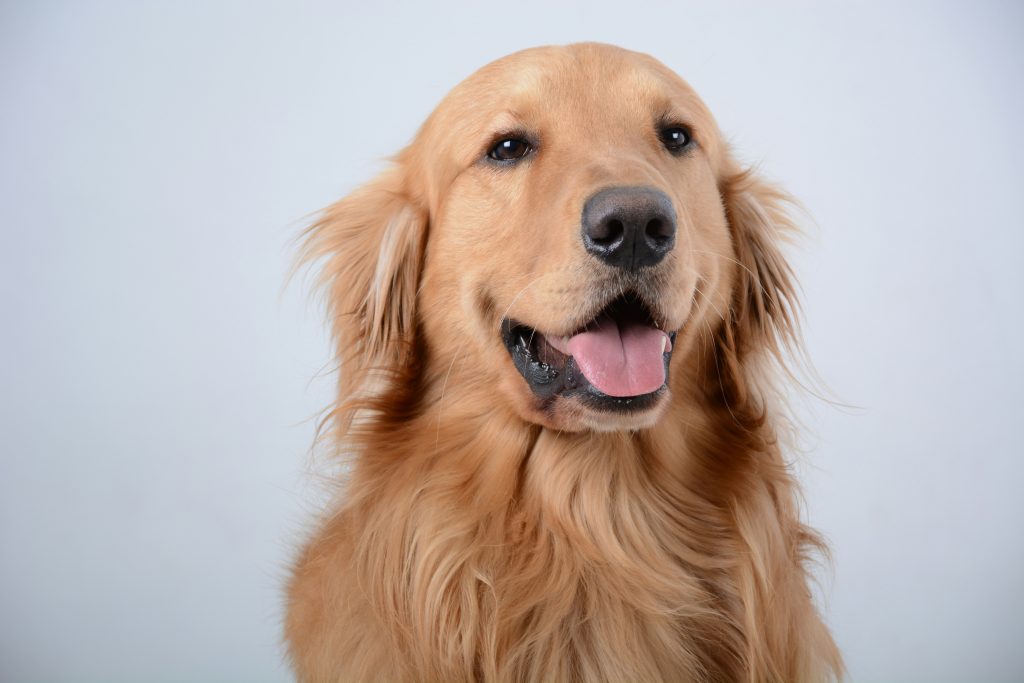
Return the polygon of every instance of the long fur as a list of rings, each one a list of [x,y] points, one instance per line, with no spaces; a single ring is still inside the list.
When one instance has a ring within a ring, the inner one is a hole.
[[[556,431],[521,419],[468,357],[446,357],[423,338],[422,325],[440,313],[422,305],[419,287],[431,239],[430,198],[416,183],[418,158],[407,150],[383,176],[326,210],[307,234],[304,257],[319,264],[340,364],[338,402],[326,421],[326,438],[351,467],[341,493],[297,561],[289,589],[286,640],[300,681],[434,681],[451,683],[489,681],[822,681],[842,674],[840,655],[813,605],[808,588],[808,562],[824,546],[799,517],[796,485],[784,462],[773,399],[780,360],[794,337],[796,303],[792,275],[778,244],[793,229],[785,213],[785,195],[730,161],[718,181],[732,245],[727,309],[675,363],[674,402],[654,427],[630,432]]]

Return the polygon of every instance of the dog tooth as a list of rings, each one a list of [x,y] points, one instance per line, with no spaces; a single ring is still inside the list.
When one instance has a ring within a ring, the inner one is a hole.
[[[669,351],[670,343],[669,337],[666,335],[663,339],[663,350],[662,352],[664,353]]]

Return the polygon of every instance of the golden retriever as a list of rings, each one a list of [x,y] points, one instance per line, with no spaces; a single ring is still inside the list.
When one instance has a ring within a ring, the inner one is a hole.
[[[779,447],[780,415],[772,400],[782,353],[794,336],[794,283],[778,244],[792,228],[785,214],[786,196],[735,162],[706,106],[683,80],[651,57],[599,43],[525,50],[487,65],[453,89],[384,174],[324,211],[306,235],[305,259],[319,263],[339,361],[339,400],[325,421],[327,435],[346,464],[342,494],[324,517],[295,564],[287,596],[286,639],[297,678],[305,682],[490,682],[821,681],[842,675],[840,655],[812,602],[805,565],[821,543],[799,519],[796,486]]]

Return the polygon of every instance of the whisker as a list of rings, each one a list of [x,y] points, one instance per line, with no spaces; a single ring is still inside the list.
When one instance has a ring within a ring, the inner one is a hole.
[[[731,262],[737,265],[748,273],[755,282],[772,305],[775,307],[776,303],[769,292],[764,286],[758,274],[753,271],[746,265],[734,258],[717,252],[711,251],[692,249],[691,253],[706,254],[713,255]]]
[[[543,278],[549,275],[549,273],[542,273],[529,282],[519,291],[509,304],[500,319],[502,321],[506,319],[511,309],[522,295],[531,287]]]
[[[439,446],[440,428],[442,419],[443,405],[447,385],[456,361],[459,357],[459,353],[454,353],[452,360],[444,379],[442,386],[440,397],[438,401],[438,410],[436,430],[435,441],[435,453],[437,453]]]
[[[719,308],[714,304],[713,300],[709,297],[695,284],[694,287],[695,291],[704,297],[704,298],[711,307],[715,309],[719,316],[722,320],[726,320],[725,316]]]
[[[714,341],[714,334],[706,320],[703,320],[707,328],[712,345],[712,355],[714,360],[723,402],[734,422],[745,431],[748,431],[744,425],[737,418],[728,402],[728,399],[724,388],[724,384],[721,372],[718,356],[713,347]]]

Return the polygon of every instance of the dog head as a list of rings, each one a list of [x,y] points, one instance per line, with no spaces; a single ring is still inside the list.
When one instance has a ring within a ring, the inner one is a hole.
[[[563,430],[637,429],[654,425],[672,403],[683,401],[702,357],[714,359],[722,385],[740,386],[744,355],[760,349],[774,350],[791,328],[792,291],[789,270],[778,249],[779,234],[789,227],[780,208],[783,196],[734,162],[708,109],[688,84],[651,57],[606,45],[584,44],[526,50],[485,66],[451,91],[384,174],[325,211],[308,235],[307,257],[326,259],[323,272],[341,360],[342,392],[348,397],[369,393],[404,367],[415,367],[437,399],[450,381],[477,388],[482,399],[508,405],[524,420]]]

